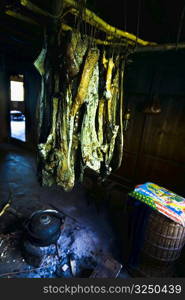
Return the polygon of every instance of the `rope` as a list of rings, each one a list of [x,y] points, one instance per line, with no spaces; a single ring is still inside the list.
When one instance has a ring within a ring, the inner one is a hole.
[[[182,30],[183,22],[185,11],[185,4],[184,6],[181,13],[179,23],[177,35],[176,46],[177,49],[178,45],[180,38]]]
[[[127,0],[124,0],[124,30],[127,31]]]
[[[141,0],[138,0],[138,12],[137,25],[136,40],[136,47],[137,49],[137,45],[139,33],[140,22],[141,10]]]

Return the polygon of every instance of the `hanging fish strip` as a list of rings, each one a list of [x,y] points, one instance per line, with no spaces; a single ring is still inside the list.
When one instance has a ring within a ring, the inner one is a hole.
[[[96,172],[103,179],[108,175],[119,165],[122,159],[123,151],[123,128],[122,119],[123,99],[121,98],[123,94],[123,72],[121,59],[119,55],[110,57],[110,51],[92,46],[86,38],[82,38],[79,32],[75,31],[71,32],[67,32],[65,37],[61,41],[62,49],[58,59],[57,67],[53,68],[52,76],[47,69],[47,56],[43,49],[35,64],[42,77],[42,93],[41,94],[40,105],[42,112],[39,119],[40,141],[38,145],[38,169],[40,178],[43,185],[49,186],[56,184],[62,187],[65,191],[69,191],[74,187],[77,176],[83,180],[84,169],[89,168]],[[43,84],[47,82],[49,75],[50,80],[53,84],[53,88],[47,89]],[[46,130],[44,125],[48,116],[48,111],[50,115],[50,122],[48,122],[48,135],[46,136]],[[114,163],[114,159],[118,160],[117,165]]]

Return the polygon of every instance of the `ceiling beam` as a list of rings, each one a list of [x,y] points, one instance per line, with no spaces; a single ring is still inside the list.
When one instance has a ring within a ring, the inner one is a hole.
[[[110,25],[91,11],[89,9],[85,8],[84,10],[84,14],[82,16],[83,21],[85,21],[99,30],[105,32],[111,37],[119,39],[126,39],[136,43],[143,46],[151,45],[155,45],[156,43],[143,40],[140,38],[132,34],[122,30],[118,29],[117,28]],[[19,0],[21,5],[25,7],[35,13],[54,18],[58,18],[61,16],[60,13],[57,15],[53,15],[41,9],[30,1],[28,0]],[[64,4],[64,7],[69,9],[70,7],[69,13],[70,13],[76,16],[79,16],[79,11],[78,4],[76,1],[72,0],[63,0]]]
[[[30,24],[39,26],[40,24],[31,18],[26,16],[22,14],[9,9],[5,11],[6,15],[10,16],[25,22],[30,23]]]
[[[136,47],[138,48],[134,51],[139,53],[154,52],[165,51],[176,50],[185,49],[185,43],[179,43],[178,45],[174,43],[175,44],[162,44],[153,46],[141,47]]]

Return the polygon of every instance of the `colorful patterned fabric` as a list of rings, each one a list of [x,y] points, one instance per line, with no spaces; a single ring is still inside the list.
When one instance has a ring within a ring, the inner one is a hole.
[[[141,185],[136,186],[134,190],[128,194],[132,197],[145,203],[162,214],[185,227],[185,198],[182,197],[168,190],[153,183],[149,182],[146,183]]]

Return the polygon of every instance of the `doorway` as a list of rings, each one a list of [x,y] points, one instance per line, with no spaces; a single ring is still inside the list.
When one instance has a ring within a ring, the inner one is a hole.
[[[25,102],[24,95],[25,97],[24,88],[24,76],[21,74],[17,74],[19,75],[14,75],[10,76],[10,131],[11,137],[20,141],[25,142],[26,140],[25,126],[26,122],[25,115]]]

